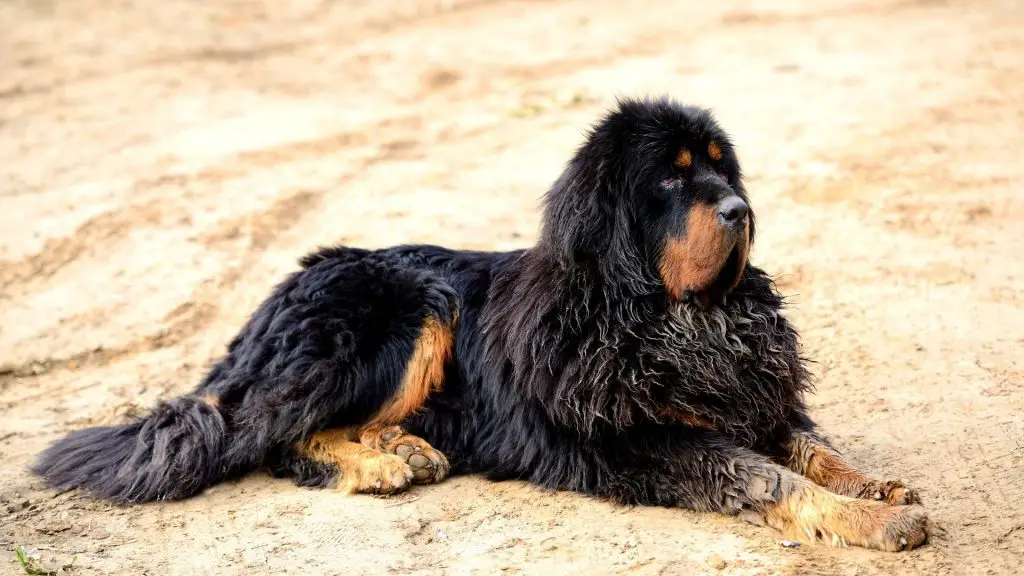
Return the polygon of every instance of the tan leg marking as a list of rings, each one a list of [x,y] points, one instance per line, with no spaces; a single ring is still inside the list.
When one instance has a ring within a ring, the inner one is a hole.
[[[927,541],[927,513],[922,506],[891,506],[882,502],[857,499],[834,494],[806,480],[787,497],[777,504],[769,505],[761,510],[762,519],[769,525],[781,531],[786,538],[812,543],[823,542],[829,545],[846,547],[852,545],[886,551],[909,550]]]
[[[433,318],[429,318],[425,323],[416,341],[413,354],[407,365],[404,377],[396,394],[368,423],[367,427],[392,425],[401,423],[420,408],[430,393],[439,389],[443,382],[445,366],[451,357],[453,344],[452,329]]]
[[[417,484],[425,484],[439,482],[447,476],[450,467],[446,457],[423,439],[408,433],[400,426],[394,425],[385,427],[368,427],[361,430],[359,434],[359,439],[364,446],[389,454],[394,454],[403,459],[411,468],[414,476],[413,482]]]
[[[839,453],[813,434],[797,431],[794,435],[788,450],[789,454],[787,467],[834,493],[855,498],[882,500],[891,505],[920,504],[921,500],[916,492],[898,481],[880,481],[861,472],[845,461]]]
[[[712,422],[693,413],[683,410],[671,408],[664,408],[657,411],[661,416],[667,420],[682,423],[690,427],[714,430],[715,428]]]
[[[326,430],[315,433],[299,447],[299,451],[307,457],[315,461],[336,466],[339,470],[338,489],[349,493],[353,492],[389,494],[407,489],[414,478],[413,471],[403,458],[392,454],[386,454],[357,443],[354,429],[347,428]]]

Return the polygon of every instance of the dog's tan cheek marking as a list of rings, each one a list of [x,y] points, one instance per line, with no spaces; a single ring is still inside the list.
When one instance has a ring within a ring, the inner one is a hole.
[[[413,354],[407,365],[403,379],[395,396],[367,423],[367,427],[382,426],[400,423],[419,409],[431,392],[439,390],[443,382],[445,366],[451,358],[453,343],[452,329],[433,318],[429,318],[425,323],[415,344]]]
[[[703,204],[692,206],[687,220],[686,233],[683,238],[670,238],[667,243],[659,265],[659,271],[667,290],[672,297],[678,299],[687,290],[704,288],[711,284],[718,275],[728,255],[724,233],[718,223],[714,208]]]
[[[676,167],[684,169],[688,168],[692,166],[692,155],[690,151],[686,148],[682,148],[678,153],[674,163]]]
[[[711,142],[708,147],[708,153],[711,158],[716,161],[720,161],[722,158],[722,150],[718,143],[714,142]]]

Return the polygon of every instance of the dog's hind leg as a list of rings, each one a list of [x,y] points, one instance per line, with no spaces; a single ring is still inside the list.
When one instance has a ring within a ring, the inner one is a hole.
[[[299,485],[323,487],[334,486],[342,491],[387,494],[401,491],[413,484],[437,483],[447,475],[449,467],[446,457],[419,437],[409,434],[398,424],[418,410],[430,393],[441,385],[446,361],[450,358],[452,343],[451,328],[429,318],[421,330],[405,368],[401,383],[393,395],[363,424],[341,428],[333,428],[313,433],[294,446],[271,470],[277,475],[292,474]]]
[[[386,268],[388,287],[403,282],[390,301],[375,300],[371,294],[381,292],[381,271],[371,280],[356,278],[349,274],[318,295],[318,299],[337,300],[331,294],[348,293],[344,302],[331,302],[310,318],[297,318],[290,323],[301,331],[295,338],[297,342],[332,340],[343,334],[351,343],[344,355],[323,356],[323,346],[310,347],[306,356],[292,361],[306,371],[288,387],[282,380],[268,397],[251,395],[250,408],[242,411],[257,414],[247,427],[251,436],[263,429],[286,428],[294,440],[281,447],[280,455],[269,458],[268,464],[276,475],[294,475],[296,484],[314,486],[335,485],[345,491],[391,493],[406,489],[410,483],[437,482],[446,476],[449,468],[446,458],[423,440],[405,433],[399,425],[419,410],[431,393],[441,388],[447,364],[453,353],[453,331],[457,316],[453,293],[441,279],[418,270]],[[354,329],[353,314],[373,319],[361,329]],[[347,313],[345,326],[330,320]],[[353,283],[363,290],[346,290],[344,285]],[[331,265],[327,259],[316,266]],[[291,370],[282,364],[286,377]]]
[[[368,448],[398,456],[412,468],[414,483],[422,484],[438,482],[448,475],[449,465],[444,455],[432,447],[423,439],[408,433],[399,425],[420,408],[430,393],[441,386],[444,376],[445,363],[452,355],[453,337],[451,328],[434,319],[428,319],[418,336],[414,350],[406,366],[399,390],[368,422],[358,428],[359,441]]]
[[[832,492],[849,497],[884,501],[891,505],[912,504],[919,504],[921,501],[917,492],[898,481],[884,481],[876,479],[862,472],[847,462],[839,452],[829,444],[827,440],[813,431],[799,429],[794,431],[792,438],[786,447],[785,465],[790,469]]]
[[[47,449],[32,468],[55,488],[83,487],[102,497],[124,503],[188,497],[221,480],[265,466],[296,474],[299,484],[324,485],[340,474],[358,490],[398,490],[419,477],[413,469],[422,459],[397,452],[390,455],[357,443],[363,429],[398,425],[420,407],[431,392],[441,387],[446,363],[452,353],[453,330],[457,317],[457,296],[440,276],[408,265],[392,257],[336,247],[303,259],[304,268],[277,286],[231,343],[227,352],[192,393],[161,403],[144,419],[122,426],[92,428],[74,432]],[[429,478],[440,479],[446,469],[435,456]],[[335,429],[351,430],[340,435]]]

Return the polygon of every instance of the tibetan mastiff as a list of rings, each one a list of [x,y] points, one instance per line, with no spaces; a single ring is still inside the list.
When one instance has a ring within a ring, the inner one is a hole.
[[[99,497],[123,503],[186,498],[215,483],[262,467],[303,485],[388,495],[453,474],[479,473],[493,479],[521,479],[549,489],[572,490],[626,504],[670,506],[735,515],[782,531],[787,538],[892,551],[909,549],[927,540],[927,516],[915,492],[898,482],[878,480],[853,468],[815,429],[802,398],[811,385],[795,330],[783,315],[783,300],[768,274],[748,262],[756,226],[733,145],[708,111],[665,99],[622,100],[592,130],[545,197],[542,227],[536,246],[513,252],[475,252],[420,245],[373,250],[330,246],[303,257],[300,268],[272,291],[194,392],[166,401],[132,424],[75,431],[46,450],[32,469],[56,488],[82,487]]]

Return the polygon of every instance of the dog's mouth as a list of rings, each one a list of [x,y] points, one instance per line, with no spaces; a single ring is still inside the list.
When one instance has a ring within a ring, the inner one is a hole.
[[[713,216],[696,211],[691,214],[686,236],[670,238],[666,244],[659,268],[661,276],[670,297],[678,301],[698,301],[706,305],[722,304],[725,297],[740,281],[746,264],[749,247],[749,223],[744,221],[741,226],[731,227],[722,226]]]
[[[745,267],[747,254],[747,240],[741,238],[736,241],[733,247],[729,252],[724,264],[716,278],[705,288],[690,292],[690,298],[696,300],[707,306],[723,303],[727,294],[739,283]]]

